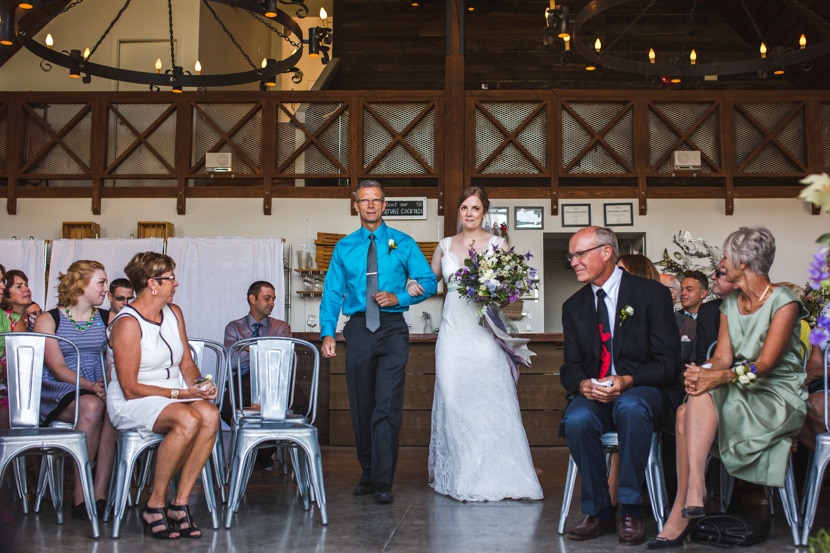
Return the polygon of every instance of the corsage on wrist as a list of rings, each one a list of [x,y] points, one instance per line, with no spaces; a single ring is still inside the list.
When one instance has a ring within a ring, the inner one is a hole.
[[[743,361],[733,366],[732,370],[734,374],[733,383],[747,386],[755,382],[757,378],[757,365],[753,362],[747,361]]]

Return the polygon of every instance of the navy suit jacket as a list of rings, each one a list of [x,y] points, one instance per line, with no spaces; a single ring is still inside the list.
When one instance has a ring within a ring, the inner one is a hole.
[[[695,342],[694,362],[699,365],[706,361],[708,348],[716,341],[718,337],[721,313],[720,309],[723,299],[716,299],[702,304],[698,310],[697,328]]]
[[[682,402],[683,392],[681,377],[683,369],[680,353],[680,340],[669,290],[659,282],[631,275],[623,272],[614,317],[613,357],[616,374],[633,376],[635,386],[650,386],[664,389],[673,408]],[[600,340],[596,318],[595,297],[590,284],[586,284],[563,304],[564,362],[560,371],[560,379],[570,399],[579,393],[579,384],[583,379],[599,377]],[[621,312],[628,305],[634,313],[621,320]]]

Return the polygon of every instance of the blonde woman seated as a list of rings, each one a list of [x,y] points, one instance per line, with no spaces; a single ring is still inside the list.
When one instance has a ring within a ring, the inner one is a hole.
[[[671,513],[660,535],[647,545],[649,549],[681,547],[691,527],[690,519],[704,517],[705,481],[704,470],[709,452],[718,455],[730,475],[743,480],[772,487],[783,487],[792,438],[797,435],[805,419],[807,398],[800,352],[799,319],[806,316],[806,311],[790,289],[771,284],[768,275],[775,253],[775,241],[769,230],[763,227],[742,227],[727,238],[724,244],[725,268],[729,280],[737,285],[739,293],[726,296],[721,306],[721,319],[717,345],[713,357],[700,366],[690,363],[683,375],[688,402],[679,408],[676,421],[678,492]]]
[[[134,429],[147,433],[154,432],[166,435],[158,450],[151,494],[140,516],[146,532],[156,539],[199,538],[203,535],[191,517],[188,504],[194,485],[211,453],[219,424],[219,413],[213,403],[217,390],[211,381],[199,383],[200,373],[191,356],[181,309],[172,302],[178,283],[174,273],[175,263],[169,256],[153,252],[135,254],[124,270],[136,291],[136,300],[121,309],[108,330],[114,357],[114,369],[108,392],[108,411],[114,426],[119,430]],[[180,476],[174,497],[166,508],[166,493],[171,480],[177,472]]]
[[[59,275],[58,307],[39,316],[34,325],[34,330],[68,339],[77,346],[80,352],[80,394],[78,400],[78,419],[77,428],[86,434],[90,462],[95,466],[94,492],[98,517],[103,517],[107,501],[107,492],[112,470],[115,445],[115,433],[106,413],[106,394],[103,371],[100,361],[100,350],[106,339],[105,331],[109,312],[99,308],[107,294],[107,276],[103,265],[97,261],[80,260],[72,263],[64,274]],[[43,379],[41,396],[41,419],[45,425],[56,420],[70,423],[74,421],[75,407],[76,353],[72,347],[56,340],[47,340],[45,345]],[[72,517],[84,519],[88,517],[79,473],[76,465]]]

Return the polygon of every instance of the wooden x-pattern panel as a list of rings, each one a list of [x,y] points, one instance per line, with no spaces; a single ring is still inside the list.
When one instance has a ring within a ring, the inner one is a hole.
[[[548,101],[526,102],[496,102],[474,101],[475,149],[473,176],[502,174],[503,175],[549,175],[547,152],[548,136],[547,131]]]
[[[349,155],[350,103],[333,100],[328,102],[310,102],[299,105],[292,103],[279,103],[277,110],[277,138],[275,162],[275,172],[282,177],[335,177],[346,176],[349,170],[348,155]]]
[[[438,131],[436,116],[436,101],[419,102],[366,102],[362,104],[363,121],[362,170],[363,174],[376,176],[397,174],[424,175],[437,176],[436,161],[437,157]]]
[[[651,173],[671,173],[671,156],[677,150],[696,150],[701,152],[702,167],[699,173],[722,173],[722,155],[719,137],[720,124],[719,117],[721,104],[715,101],[701,102],[667,102],[649,101],[647,105],[649,113],[649,147],[650,157],[649,164]]]
[[[775,176],[804,173],[808,172],[807,149],[805,134],[805,102],[798,101],[789,103],[734,102],[736,165],[736,174],[766,175]]]
[[[38,104],[26,102],[22,104],[24,123],[23,161],[20,168],[19,177],[35,179],[56,178],[90,178],[91,174],[90,162],[92,138],[91,134],[93,101],[87,103],[75,104]]]
[[[622,176],[634,174],[633,136],[634,124],[633,105],[632,101],[596,101],[592,102],[570,101],[563,101],[561,105],[562,113],[561,145],[562,151],[562,173],[569,175],[585,175]]]
[[[192,175],[205,174],[205,152],[229,152],[233,154],[236,172],[252,176],[262,175],[262,154],[261,145],[263,100],[255,102],[223,103],[212,103],[196,101],[191,103],[194,121],[193,153],[188,172]]]
[[[109,123],[108,128],[113,129],[110,141],[113,159],[109,160],[104,172],[107,177],[134,178],[175,178],[175,159],[176,105],[107,103],[107,108]],[[159,113],[156,117],[152,118],[152,113]],[[143,127],[143,131],[138,128]]]

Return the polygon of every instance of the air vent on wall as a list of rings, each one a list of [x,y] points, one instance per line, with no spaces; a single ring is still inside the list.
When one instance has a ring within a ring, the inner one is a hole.
[[[690,150],[686,151],[683,150],[679,151],[675,151],[672,156],[672,171],[695,171],[701,169],[701,152],[696,150]]]
[[[207,172],[232,172],[233,158],[232,153],[228,152],[209,152],[205,154],[205,167]]]

